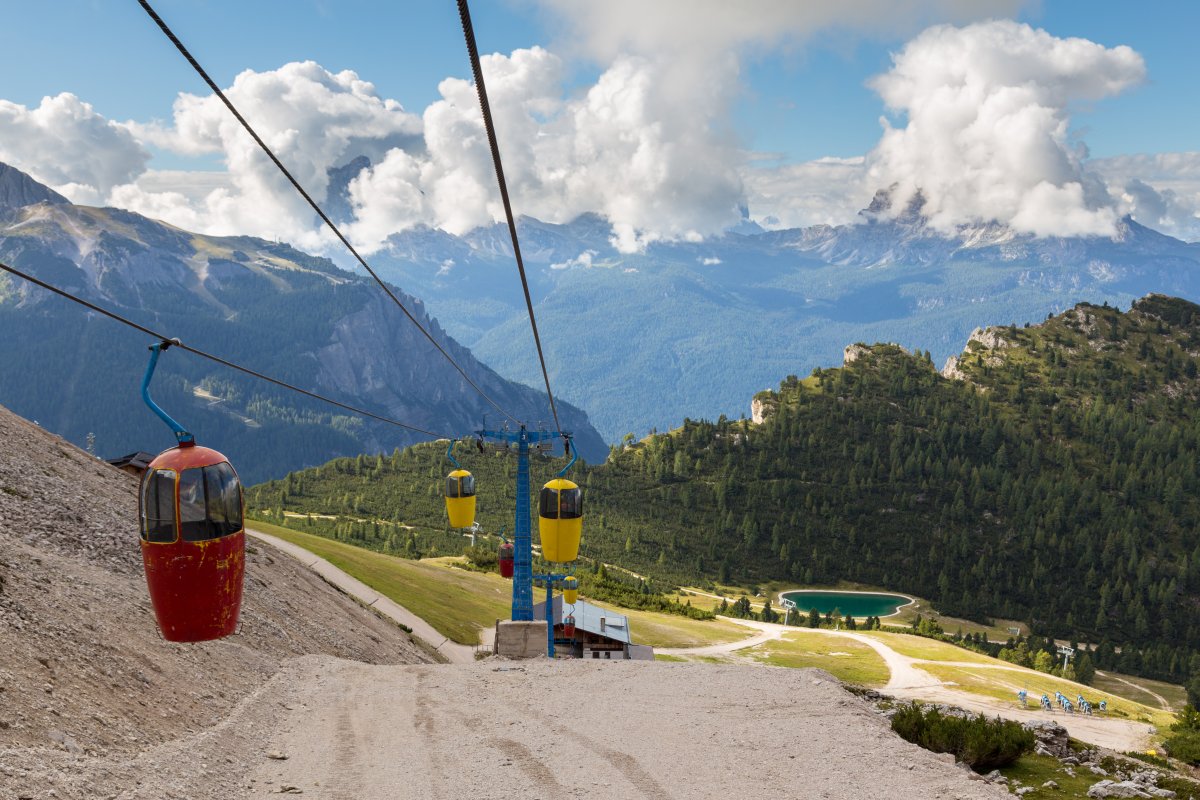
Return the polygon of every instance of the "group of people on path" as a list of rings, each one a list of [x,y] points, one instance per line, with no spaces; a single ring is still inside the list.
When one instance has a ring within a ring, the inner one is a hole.
[[[1055,701],[1065,712],[1070,713],[1081,713],[1092,716],[1093,705],[1079,693],[1074,704],[1064,693],[1055,691]],[[1041,709],[1053,713],[1053,708],[1049,695],[1043,693],[1040,700]],[[1018,699],[1022,707],[1028,707],[1028,693],[1024,688],[1017,692]],[[1107,711],[1107,700],[1101,700],[1098,704],[1098,711]]]

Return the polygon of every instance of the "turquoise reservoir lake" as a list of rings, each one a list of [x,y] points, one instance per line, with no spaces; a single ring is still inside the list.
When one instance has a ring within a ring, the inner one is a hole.
[[[822,614],[837,610],[843,616],[847,614],[856,617],[878,616],[882,617],[893,614],[901,607],[910,603],[910,598],[896,594],[810,590],[799,590],[783,593],[782,597],[794,601],[798,610],[804,614],[814,607]]]

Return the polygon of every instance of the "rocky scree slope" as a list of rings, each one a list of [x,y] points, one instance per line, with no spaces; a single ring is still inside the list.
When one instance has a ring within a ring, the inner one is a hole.
[[[424,663],[432,660],[405,632],[333,589],[289,557],[255,542],[249,546],[241,634],[222,641],[191,645],[172,644],[160,639],[152,614],[142,572],[136,528],[136,480],[0,407],[0,578],[0,797],[40,797],[53,788],[59,797],[113,796],[130,782],[125,767],[145,751],[209,733],[288,662],[304,654],[323,654],[377,664]]]

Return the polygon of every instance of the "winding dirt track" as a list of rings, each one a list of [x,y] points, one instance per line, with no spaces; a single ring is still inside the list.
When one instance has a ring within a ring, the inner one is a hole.
[[[1097,671],[1097,674],[1115,680],[1128,686],[1141,693],[1147,694],[1154,698],[1161,708],[1168,711],[1174,711],[1173,707],[1167,699],[1147,686],[1142,686],[1115,675],[1108,673]]]

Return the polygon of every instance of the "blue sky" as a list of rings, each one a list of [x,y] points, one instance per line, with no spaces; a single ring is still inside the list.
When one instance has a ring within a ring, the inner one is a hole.
[[[731,101],[708,103],[704,85],[692,84],[690,97],[658,96],[662,119],[645,103],[632,118],[649,129],[662,122],[667,130],[649,149],[667,159],[678,140],[700,137],[664,181],[640,189],[652,197],[616,219],[627,198],[613,197],[589,209],[533,180],[531,210],[543,196],[550,209],[598,210],[613,219],[614,233],[633,248],[656,238],[706,235],[728,224],[733,194],[761,221],[790,225],[847,221],[879,182],[922,168],[913,158],[872,159],[883,134],[884,101],[868,81],[893,69],[893,59],[931,23],[979,21],[975,8],[995,8],[1056,38],[1081,37],[1109,49],[1128,44],[1144,59],[1144,74],[1114,73],[1115,90],[1087,103],[1071,97],[1056,112],[1070,123],[1071,141],[1085,144],[1111,194],[1113,215],[1131,212],[1169,232],[1200,239],[1200,159],[1179,180],[1161,159],[1132,163],[1126,156],[1200,152],[1200,109],[1193,77],[1200,73],[1200,50],[1193,41],[1200,26],[1200,3],[1176,1],[1154,3],[996,0],[849,0],[836,6],[911,7],[905,20],[836,11],[833,22],[805,22],[779,38],[760,30],[707,52],[687,47],[687,39],[704,40],[704,14],[683,15],[629,53],[606,45],[590,28],[609,26],[626,46],[670,3],[573,4],[573,0],[476,0],[472,9],[481,52],[505,54],[539,44],[557,57],[530,68],[559,76],[559,112],[570,117],[582,97],[628,55],[659,64],[626,74],[625,92],[643,78],[662,83],[727,62],[737,67],[707,75]],[[265,75],[290,62],[313,60],[332,73],[349,69],[417,117],[440,98],[440,81],[469,74],[455,3],[446,0],[398,3],[363,0],[156,0],[154,5],[222,86],[246,69]],[[147,122],[172,126],[172,105],[180,91],[205,95],[202,84],[133,0],[62,0],[21,5],[6,14],[5,48],[0,48],[1,100],[32,110],[45,97],[67,92],[92,105],[101,119],[130,126],[150,169],[217,173],[226,184],[263,179],[226,172],[230,143],[182,144],[145,133]],[[127,207],[214,232],[230,232],[231,209],[218,221],[203,193],[219,185],[185,177],[177,188],[158,182],[124,194]],[[88,170],[38,162],[56,157],[49,145],[21,160],[18,146],[5,147],[4,117],[0,114],[0,155],[71,195],[79,202],[121,202],[110,192],[117,179],[90,190]],[[1072,149],[1066,173],[1043,176],[1062,193],[1038,202],[1097,205],[1080,149]],[[485,219],[487,202],[480,190],[477,213],[454,220],[432,208],[401,216],[405,225],[424,219],[453,231]],[[748,7],[765,17],[812,16],[813,5],[766,0]],[[393,191],[398,174],[445,170],[408,163],[371,175],[380,191]],[[571,130],[556,152],[597,146],[586,130]],[[699,196],[694,207],[663,213],[664,197]],[[552,164],[541,172],[600,171],[604,164]],[[1002,221],[1038,213],[1019,203],[995,212]],[[361,235],[381,239],[385,231],[377,210]],[[811,162],[830,157],[868,161],[826,168]],[[171,206],[163,190],[188,194],[188,208]],[[1097,232],[1110,223],[1098,219],[1065,232]],[[237,231],[297,235],[276,219],[270,229]],[[945,219],[959,222],[990,210],[972,209]],[[909,124],[904,114],[888,114],[894,129]],[[1028,176],[1015,193],[1034,188],[1040,176]],[[1071,182],[1084,187],[1085,199],[1067,191]],[[694,193],[686,180],[702,180],[710,184]],[[669,66],[676,57],[694,62],[686,69]],[[947,187],[944,203],[953,205],[956,187]],[[61,146],[86,150],[87,138]],[[634,130],[609,132],[617,138],[640,135]],[[921,147],[914,134],[900,149]],[[465,118],[447,125],[461,135]],[[546,129],[536,135],[550,138],[563,132]],[[977,190],[957,186],[959,198]],[[141,181],[131,166],[125,179]],[[318,175],[333,163],[312,166]],[[677,0],[675,8],[697,8]]]
[[[445,77],[468,75],[461,32],[453,1],[390,3],[369,0],[156,0],[155,7],[223,86],[243,69],[270,70],[290,61],[313,59],[332,71],[351,69],[411,110],[419,111],[437,98],[437,83]],[[35,106],[43,96],[71,91],[111,119],[167,118],[177,91],[201,92],[201,84],[135,3],[110,0],[62,0],[22,5],[6,13],[6,46],[0,50],[0,69],[6,77],[0,99]],[[1076,113],[1074,123],[1084,132],[1093,156],[1200,150],[1200,46],[1200,2],[1129,3],[1047,0],[1029,6],[1016,17],[1060,37],[1079,36],[1107,45],[1129,44],[1146,59],[1149,78],[1145,85]],[[790,160],[862,155],[877,142],[882,104],[865,81],[889,68],[891,54],[904,39],[831,31],[802,46],[747,60],[744,93],[735,116],[738,134],[749,149],[780,153]],[[525,1],[475,2],[472,12],[482,52],[506,52],[536,44],[553,47],[561,32],[544,10]],[[583,77],[595,71],[581,64]]]

